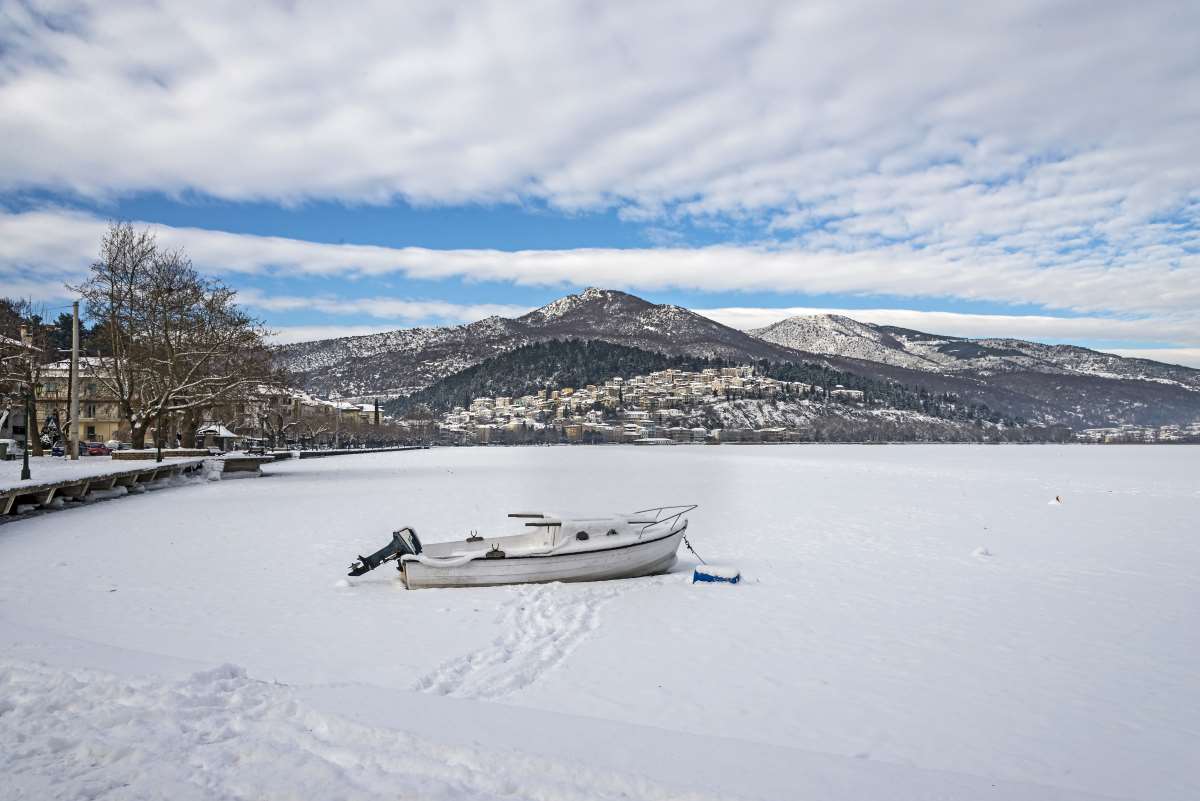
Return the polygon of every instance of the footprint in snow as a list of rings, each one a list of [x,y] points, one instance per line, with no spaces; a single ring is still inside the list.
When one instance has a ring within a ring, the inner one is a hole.
[[[615,587],[571,587],[559,584],[523,585],[501,608],[499,623],[501,634],[486,647],[451,660],[420,679],[415,686],[416,691],[459,697],[493,699],[505,696],[529,686],[563,662],[575,647],[599,627],[599,608],[618,594]]]

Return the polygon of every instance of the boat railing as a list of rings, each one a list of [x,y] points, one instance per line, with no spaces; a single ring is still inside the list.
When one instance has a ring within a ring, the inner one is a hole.
[[[672,529],[682,516],[697,508],[698,504],[684,505],[654,507],[637,511],[632,514],[627,522],[632,525],[643,525],[638,537],[644,536],[652,528],[668,522]]]
[[[640,538],[654,528],[668,523],[672,529],[684,515],[697,508],[697,504],[689,505],[663,506],[639,510],[630,514],[626,522],[632,526],[642,526],[638,533]],[[562,519],[546,517],[543,513],[521,512],[508,514],[509,518],[532,518],[523,524],[527,527],[556,527],[562,525]]]

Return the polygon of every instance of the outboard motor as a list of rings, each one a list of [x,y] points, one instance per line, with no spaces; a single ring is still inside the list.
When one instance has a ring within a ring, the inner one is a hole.
[[[392,541],[370,556],[359,556],[357,562],[350,564],[348,576],[360,576],[389,561],[398,560],[405,555],[417,555],[421,553],[422,547],[416,532],[409,526],[392,533]]]

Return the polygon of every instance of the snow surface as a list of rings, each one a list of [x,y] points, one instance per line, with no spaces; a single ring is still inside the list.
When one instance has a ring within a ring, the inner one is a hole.
[[[710,565],[699,565],[695,568],[695,572],[705,575],[728,580],[740,576],[740,572],[738,568],[724,565],[720,566],[708,564]]]
[[[435,798],[1194,799],[1200,791],[1200,629],[1194,625],[1200,567],[1200,449],[1184,447],[1006,446],[764,446],[701,448],[578,447],[441,449],[282,462],[257,481],[197,483],[0,526],[0,798]],[[740,585],[691,584],[690,554],[667,576],[595,584],[405,591],[388,568],[348,581],[344,566],[409,523],[429,542],[498,529],[507,510],[550,509],[590,514],[691,502],[703,504],[690,516],[689,539],[705,559],[741,569]]]

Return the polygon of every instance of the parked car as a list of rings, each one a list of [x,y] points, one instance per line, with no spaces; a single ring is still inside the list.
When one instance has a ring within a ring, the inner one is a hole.
[[[92,456],[103,456],[110,455],[111,451],[105,444],[97,442],[86,442],[87,451],[87,455]]]
[[[62,441],[56,441],[51,449],[51,455],[60,457],[66,455],[67,444]],[[79,455],[87,455],[88,453],[86,443],[80,441],[77,445]]]
[[[106,442],[105,445],[109,448],[110,452],[120,450],[130,450],[132,447],[130,443],[114,439]]]
[[[9,460],[20,459],[23,455],[23,447],[16,439],[0,439],[5,448],[0,449],[5,451],[4,459]]]

